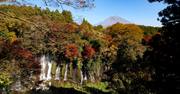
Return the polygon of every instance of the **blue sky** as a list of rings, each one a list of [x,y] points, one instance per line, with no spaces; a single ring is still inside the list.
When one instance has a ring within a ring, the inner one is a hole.
[[[81,16],[86,18],[90,23],[94,24],[98,23],[102,21],[110,16],[118,16],[130,21],[130,22],[138,24],[148,25],[155,26],[161,26],[161,24],[158,20],[157,22],[158,14],[158,12],[164,8],[166,6],[160,3],[150,3],[146,0],[95,0],[95,5],[97,6],[93,9],[89,10],[77,10],[70,8],[74,16]]]
[[[96,24],[102,21],[111,16],[118,16],[123,18],[133,23],[137,24],[153,26],[161,26],[161,22],[157,21],[158,16],[158,12],[164,8],[165,8],[165,5],[161,3],[149,3],[148,0],[95,0],[95,8],[91,9],[74,9],[71,7],[70,7],[63,5],[64,9],[67,10],[71,11],[75,20],[80,18],[84,18],[88,20],[91,24]],[[29,0],[29,1],[39,5],[39,6],[43,7],[46,6],[42,3],[38,2],[40,0]],[[50,7],[51,10],[56,9],[58,8],[56,7]],[[59,8],[57,9],[61,10],[61,8]]]

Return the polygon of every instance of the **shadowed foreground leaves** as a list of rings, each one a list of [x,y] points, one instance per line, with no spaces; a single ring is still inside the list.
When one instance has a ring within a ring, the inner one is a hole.
[[[86,92],[75,90],[77,89],[71,88],[67,88],[59,87],[61,88],[53,87],[53,86],[48,89],[50,90],[44,90],[46,91],[39,90],[37,91],[34,89],[28,93],[31,94],[60,94],[58,93],[65,94],[88,94],[86,93],[90,94],[113,94],[110,92],[104,92],[98,89],[90,87],[85,87],[85,90],[88,92],[84,93]]]

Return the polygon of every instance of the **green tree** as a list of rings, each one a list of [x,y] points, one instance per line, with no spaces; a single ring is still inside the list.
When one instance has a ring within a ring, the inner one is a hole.
[[[98,31],[103,31],[104,30],[102,25],[97,25],[99,26],[94,26],[94,29]]]
[[[63,15],[65,19],[68,23],[73,22],[73,20],[72,15],[70,11],[63,10],[62,12],[62,16]]]
[[[145,50],[145,47],[141,44],[143,37],[143,32],[138,26],[131,24],[126,25],[117,23],[117,24],[112,25],[112,26],[107,28],[108,33],[114,38],[113,40],[113,44],[116,45],[117,49],[117,52],[116,59],[112,64],[112,69],[108,71],[107,72],[107,80],[111,81],[110,82],[110,86],[119,93],[131,94],[132,92],[143,94],[147,92],[145,91],[141,91],[141,89],[143,90],[145,89],[142,84],[135,85],[139,82],[135,82],[138,80],[136,79],[141,79],[145,76],[140,76],[139,73],[144,73],[138,70],[139,67],[137,67],[141,62],[137,61],[142,58]],[[137,89],[138,88],[140,89]]]
[[[161,34],[157,34],[153,39],[152,43],[150,45],[152,46],[153,50],[148,52],[150,56],[147,57],[149,57],[148,61],[151,61],[151,66],[152,64],[155,71],[155,75],[153,77],[154,83],[153,81],[153,86],[156,86],[154,87],[150,87],[153,88],[158,94],[167,93],[173,93],[177,94],[180,93],[180,85],[179,78],[180,80],[180,75],[178,71],[180,66],[179,62],[180,62],[179,56],[180,52],[179,47],[180,49],[180,41],[179,37],[180,33],[177,31],[180,30],[180,1],[178,0],[149,0],[150,2],[154,2],[158,1],[159,2],[163,2],[167,4],[167,7],[158,13],[160,18],[159,18],[163,25]]]
[[[139,25],[140,28],[144,31],[144,35],[148,35],[153,36],[154,35],[159,31],[160,27],[156,27],[150,26]]]
[[[86,19],[85,19],[84,18],[80,26],[80,30],[83,31],[92,31],[93,27]]]

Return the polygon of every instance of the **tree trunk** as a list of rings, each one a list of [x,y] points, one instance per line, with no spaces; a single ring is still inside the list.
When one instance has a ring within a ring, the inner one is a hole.
[[[76,81],[77,73],[77,68],[74,68],[73,71],[73,81]]]

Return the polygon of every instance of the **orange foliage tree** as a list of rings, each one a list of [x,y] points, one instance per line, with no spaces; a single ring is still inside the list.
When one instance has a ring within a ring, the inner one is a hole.
[[[86,58],[91,59],[95,53],[94,47],[93,49],[91,46],[92,45],[86,45],[85,44],[84,49],[82,54],[84,58]]]
[[[68,59],[73,59],[73,58],[78,56],[79,55],[78,46],[75,44],[69,44],[65,46],[65,57],[70,58]]]

